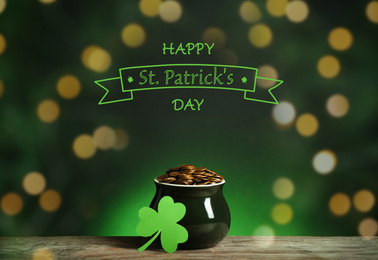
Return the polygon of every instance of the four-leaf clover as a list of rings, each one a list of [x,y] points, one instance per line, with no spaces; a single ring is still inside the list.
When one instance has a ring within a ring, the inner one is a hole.
[[[186,212],[186,208],[184,204],[180,203],[174,203],[173,199],[169,196],[165,196],[159,201],[158,208],[158,212],[148,207],[144,207],[139,210],[139,215],[140,221],[135,229],[140,236],[147,237],[156,233],[148,242],[138,249],[138,251],[142,251],[146,249],[158,236],[160,233],[161,245],[165,251],[171,253],[177,250],[178,243],[185,243],[188,238],[188,233],[185,228],[177,223],[179,221],[183,218]]]
[[[243,83],[247,83],[247,78],[245,77],[243,77],[242,80]]]
[[[131,83],[133,82],[133,77],[129,76],[128,78],[128,82]]]

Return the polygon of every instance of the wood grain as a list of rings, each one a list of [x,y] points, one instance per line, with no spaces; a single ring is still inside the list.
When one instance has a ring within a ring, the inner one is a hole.
[[[0,238],[0,259],[32,259],[34,253],[47,256],[39,259],[51,259],[52,254],[55,259],[222,259],[226,258],[239,259],[378,259],[378,237],[367,239],[359,237],[257,237],[229,236],[214,248],[195,250],[179,250],[171,254],[167,253],[161,249],[157,243],[143,252],[138,252],[137,248],[147,242],[146,238],[136,237],[35,237],[13,238]]]

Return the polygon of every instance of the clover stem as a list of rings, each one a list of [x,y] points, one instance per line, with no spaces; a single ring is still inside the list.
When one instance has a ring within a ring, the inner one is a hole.
[[[159,230],[151,239],[142,246],[139,248],[138,247],[138,251],[140,251],[140,252],[145,250],[158,236],[160,234],[161,230]]]

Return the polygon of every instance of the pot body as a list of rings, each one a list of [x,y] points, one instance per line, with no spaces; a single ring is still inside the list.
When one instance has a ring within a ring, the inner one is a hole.
[[[223,195],[223,187],[224,183],[218,184],[198,186],[186,185],[178,185],[162,183],[155,180],[156,189],[156,193],[150,205],[151,208],[157,210],[160,199],[165,196],[169,196],[173,198],[174,202],[180,202],[184,204],[186,208],[186,214],[178,223],[186,228],[189,234],[188,239],[185,243],[179,244],[179,249],[196,249],[213,247],[221,241],[228,233],[230,226],[230,212],[226,201]]]

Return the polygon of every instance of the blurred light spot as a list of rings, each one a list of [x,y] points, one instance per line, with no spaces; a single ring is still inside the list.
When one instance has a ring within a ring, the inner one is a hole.
[[[286,101],[282,101],[277,105],[273,106],[272,114],[273,116],[274,121],[278,124],[284,126],[286,126],[290,124],[294,121],[296,114],[295,108],[294,107],[290,102]]]
[[[324,56],[318,61],[317,68],[320,75],[326,78],[331,78],[335,77],[339,73],[341,68],[339,60],[335,57],[331,55],[327,55],[325,56]]]
[[[93,45],[89,45],[91,46],[88,46],[82,51],[81,58],[83,65],[86,65],[84,66],[88,67],[88,59],[91,53],[95,50],[99,48],[100,47]]]
[[[266,225],[262,225],[258,227],[254,230],[253,235],[256,236],[275,236],[275,232],[274,231],[270,226]]]
[[[11,216],[17,215],[22,209],[23,207],[23,202],[21,197],[17,194],[13,192],[9,192],[2,197],[1,202],[1,208],[4,213]]]
[[[374,23],[378,23],[378,1],[372,1],[367,5],[366,10],[366,14],[369,20]]]
[[[56,191],[52,189],[50,189],[45,191],[40,195],[39,199],[39,203],[41,207],[44,211],[51,212],[56,211],[60,207],[62,200],[60,194]]]
[[[90,135],[86,134],[82,134],[75,139],[73,143],[73,150],[76,156],[82,159],[87,159],[91,157],[95,154],[96,150],[96,146],[93,139]]]
[[[320,150],[313,158],[312,164],[315,170],[316,171],[321,174],[327,174],[333,171],[337,163],[337,158],[334,152],[333,152],[329,150]]]
[[[345,96],[338,94],[336,94],[332,96],[327,100],[326,107],[329,114],[334,117],[341,117],[345,116],[349,109],[349,104],[348,100]]]
[[[376,220],[372,218],[367,218],[363,220],[362,220],[359,225],[358,228],[359,235],[367,239],[370,239],[377,235],[378,231],[378,224]]]
[[[306,114],[303,114],[297,119],[296,124],[296,128],[299,134],[303,136],[308,137],[313,135],[317,132],[318,128],[318,122],[317,118],[313,115],[309,113],[304,113]]]
[[[280,17],[284,15],[285,15],[286,8],[288,3],[288,0],[267,0],[266,5],[266,7],[268,11],[272,16],[276,17]]]
[[[370,211],[373,207],[375,203],[375,198],[374,194],[370,191],[365,189],[359,191],[354,195],[353,200],[354,207],[359,211],[362,212],[366,212]]]
[[[85,66],[90,69],[96,72],[103,72],[107,70],[110,67],[111,63],[111,57],[109,53],[105,50],[104,49],[97,46],[92,45],[85,48],[82,53],[82,61],[84,65]]]
[[[76,77],[72,75],[65,75],[58,80],[57,86],[57,90],[60,96],[67,99],[71,99],[76,97],[79,93],[81,89],[81,85],[80,82],[77,77]]]
[[[113,147],[116,150],[121,150],[125,148],[126,148],[129,143],[129,137],[128,133],[124,130],[120,128],[118,128],[114,129],[114,130],[116,138]]]
[[[50,4],[55,2],[57,0],[39,0],[41,3],[46,4]]]
[[[169,1],[164,1],[161,5],[159,11],[160,16],[163,21],[171,23],[171,22],[175,22],[181,17],[182,13],[182,8],[179,2],[175,1],[167,0]]]
[[[277,224],[284,225],[289,223],[292,219],[293,215],[293,211],[291,207],[288,204],[284,203],[277,203],[273,208],[271,214],[272,218]]]
[[[55,121],[58,117],[60,113],[60,109],[58,104],[55,101],[47,99],[47,100],[42,101],[38,106],[37,110],[37,114],[40,120],[46,123],[50,123]]]
[[[23,187],[26,193],[30,194],[31,195],[37,195],[41,193],[45,189],[46,185],[46,181],[43,175],[37,172],[31,172],[26,175],[25,176],[23,180]]]
[[[348,49],[352,46],[353,42],[353,36],[351,32],[347,29],[342,27],[337,27],[330,32],[328,37],[328,41],[331,47],[336,50],[341,51],[347,50]]]
[[[251,27],[249,31],[248,36],[250,43],[254,46],[259,48],[263,48],[268,46],[271,44],[273,37],[272,31],[271,31],[270,27],[265,24],[260,23]]]
[[[222,48],[225,44],[226,40],[226,36],[223,30],[219,28],[215,27],[210,27],[203,32],[202,37],[202,41],[203,41],[211,45],[213,42],[214,44],[214,48],[217,49]]]
[[[273,185],[273,192],[275,196],[279,199],[283,199],[282,200],[290,198],[293,195],[294,191],[294,185],[292,181],[290,179],[286,178],[283,177],[276,180]]]
[[[112,147],[115,143],[116,139],[116,135],[113,129],[107,126],[100,126],[94,131],[93,135],[93,139],[96,145],[99,149],[106,150]]]
[[[349,198],[346,194],[342,193],[335,193],[331,198],[329,202],[329,206],[330,210],[334,215],[338,216],[342,216],[348,213],[350,209],[351,205],[350,199]]]
[[[139,7],[142,13],[146,16],[150,17],[154,17],[158,15],[159,13],[159,9],[162,2],[161,0],[141,0],[139,3]]]
[[[54,260],[54,255],[52,251],[47,248],[40,248],[34,251],[32,256],[32,260]]]
[[[6,42],[5,38],[1,33],[0,35],[0,54],[1,54],[5,51],[6,47]]]
[[[274,79],[278,79],[278,75],[277,71],[273,66],[269,65],[264,65],[258,68],[258,77]],[[257,77],[257,85],[264,88],[268,88],[272,87],[278,83],[275,81],[259,79]]]
[[[260,247],[265,248],[270,246],[274,244],[275,240],[275,233],[273,229],[269,226],[265,225],[261,225],[254,230],[253,235],[254,236],[264,236],[264,238],[259,238],[257,246]]]
[[[286,8],[286,15],[287,17],[291,22],[298,23],[302,22],[307,18],[309,13],[309,9],[305,1],[292,1],[290,2],[289,2]]]
[[[127,25],[123,28],[121,35],[122,40],[125,45],[129,47],[134,48],[140,47],[144,43],[146,38],[146,34],[144,28],[140,25],[136,23],[132,23]]]
[[[262,15],[260,10],[259,8],[254,2],[250,1],[244,1],[241,5],[239,11],[241,18],[246,22],[251,23],[256,22],[261,19]]]
[[[91,53],[88,58],[88,67],[94,71],[99,72],[103,72],[107,70],[111,64],[111,59],[110,55],[106,50],[99,48],[97,49],[96,49],[92,52]]]
[[[78,211],[80,214],[82,216],[87,219],[91,219],[95,217],[98,213],[99,211],[99,207],[96,201],[96,200],[89,198],[84,198],[78,205]]]
[[[237,65],[239,61],[239,59],[237,54],[235,51],[228,49],[223,49],[218,52],[217,53],[219,60],[220,64],[221,63],[232,65]]]
[[[5,90],[4,84],[2,80],[0,80],[0,99],[2,97]]]
[[[6,5],[6,0],[0,0],[0,14],[3,13],[4,9],[5,11]]]

